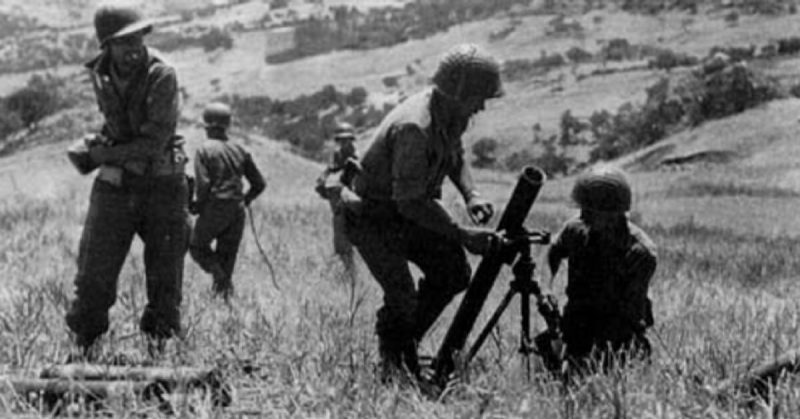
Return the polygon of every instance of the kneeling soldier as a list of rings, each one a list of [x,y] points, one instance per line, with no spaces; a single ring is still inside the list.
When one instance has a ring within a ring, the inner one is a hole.
[[[203,113],[207,139],[197,151],[194,162],[196,181],[196,201],[192,206],[192,212],[199,214],[192,232],[189,250],[192,257],[202,269],[213,276],[213,292],[228,301],[233,292],[232,274],[239,246],[242,239],[246,219],[245,208],[267,187],[263,177],[256,166],[250,153],[241,145],[230,142],[226,132],[231,122],[231,109],[223,103],[211,103],[205,109]],[[243,190],[242,176],[246,178],[250,186],[246,194]],[[216,241],[216,246],[212,250],[212,241]]]
[[[644,331],[653,324],[650,301],[647,296],[648,288],[656,267],[656,256],[654,243],[642,230],[627,219],[626,213],[631,207],[631,189],[623,171],[609,167],[595,169],[579,177],[572,192],[572,198],[580,207],[580,215],[565,224],[548,252],[548,261],[552,275],[556,275],[563,258],[568,260],[568,281],[566,291],[568,301],[564,309],[562,325],[568,371],[581,371],[598,365],[607,369],[617,356],[623,361],[630,354],[649,356],[650,346]]]

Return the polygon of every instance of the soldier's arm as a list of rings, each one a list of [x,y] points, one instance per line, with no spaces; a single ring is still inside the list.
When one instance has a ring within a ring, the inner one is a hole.
[[[648,327],[647,320],[650,314],[647,311],[648,298],[647,295],[651,280],[655,272],[657,262],[655,253],[641,244],[638,244],[629,251],[624,260],[623,272],[624,278],[621,297],[623,314],[626,319],[630,320],[636,329]]]
[[[549,267],[551,274],[551,282],[558,272],[562,260],[568,257],[568,251],[570,239],[570,229],[567,223],[559,232],[549,248],[547,254],[548,267]]]
[[[453,164],[448,176],[461,194],[466,204],[469,200],[477,196],[477,192],[476,189],[469,165],[465,163],[464,155],[464,151],[459,140],[459,149],[457,153],[457,157]]]
[[[204,160],[204,155],[199,149],[195,155],[194,163],[196,194],[196,205],[198,209],[202,208],[204,204],[208,201],[210,193],[211,181],[207,167]]]
[[[250,154],[246,152],[245,156],[246,156],[243,168],[243,173],[249,184],[248,190],[244,198],[245,205],[249,205],[252,201],[262,193],[266,187],[266,182],[262,174],[254,162]]]
[[[159,156],[168,146],[174,132],[178,114],[179,97],[176,73],[174,69],[168,66],[162,66],[148,77],[147,114],[146,121],[138,128],[142,136],[118,145],[93,148],[93,158],[98,163],[120,164],[130,160],[150,160]]]

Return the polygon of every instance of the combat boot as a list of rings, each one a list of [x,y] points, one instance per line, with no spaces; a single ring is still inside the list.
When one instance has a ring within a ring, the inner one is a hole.
[[[166,347],[167,339],[165,338],[157,337],[146,335],[145,340],[146,340],[147,350],[148,355],[151,360],[157,360],[161,359],[164,355],[166,351]]]
[[[217,266],[212,271],[213,280],[212,291],[215,296],[223,298],[226,302],[228,302],[233,293],[233,286],[230,277],[225,273],[221,267]]]
[[[82,335],[76,335],[78,334],[72,336],[78,351],[71,351],[67,356],[65,363],[88,363],[95,362],[100,356],[100,348],[97,338],[89,338]]]
[[[379,349],[379,355],[380,359],[379,364],[379,378],[381,383],[385,385],[391,384],[395,382],[403,375],[402,356],[401,352],[393,348],[387,348],[383,347]]]

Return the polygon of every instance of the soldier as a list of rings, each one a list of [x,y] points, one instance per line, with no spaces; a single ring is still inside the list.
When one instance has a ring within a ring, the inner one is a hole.
[[[485,254],[500,244],[500,236],[487,229],[463,226],[456,223],[441,202],[441,189],[444,178],[449,177],[460,193],[474,224],[485,224],[493,215],[493,206],[477,192],[464,156],[461,138],[472,116],[483,110],[486,100],[502,96],[498,62],[472,45],[462,45],[449,52],[440,63],[433,78],[434,86],[408,98],[386,116],[376,132],[374,140],[361,161],[362,171],[354,180],[353,190],[342,189],[341,201],[346,210],[346,232],[384,292],[384,305],[378,312],[376,330],[379,340],[382,379],[390,379],[398,372],[406,371],[419,375],[416,345],[454,296],[467,287],[472,272],[463,248],[477,254]],[[414,263],[424,274],[416,290],[409,268],[408,262]]]
[[[337,188],[326,188],[328,177],[332,174],[341,172],[338,184],[345,186],[351,186],[352,180],[357,170],[357,153],[354,145],[355,137],[352,125],[345,123],[340,123],[335,130],[334,139],[338,147],[334,153],[329,164],[318,178],[316,190],[322,197],[329,200],[333,213],[333,245],[335,254],[340,257],[348,274],[353,278],[355,271],[352,245],[346,235],[345,230],[345,220],[343,211],[337,208],[329,193]]]
[[[231,122],[231,111],[227,104],[220,103],[209,103],[203,113],[207,139],[196,152],[194,163],[196,182],[196,201],[192,206],[192,212],[199,214],[192,232],[189,250],[192,257],[203,270],[211,274],[213,278],[212,292],[228,301],[233,292],[232,275],[239,246],[242,239],[245,223],[245,208],[267,187],[263,177],[255,164],[251,155],[243,146],[229,141],[227,130]],[[243,190],[242,177],[247,179],[249,187],[245,194]],[[217,241],[213,250],[212,241]]]
[[[574,186],[572,197],[580,208],[580,216],[566,222],[548,252],[548,261],[551,273],[555,276],[563,259],[568,259],[568,280],[566,291],[568,301],[564,309],[562,328],[569,370],[584,371],[598,364],[605,368],[611,365],[615,355],[625,356],[620,350],[628,350],[649,357],[650,347],[644,331],[653,324],[651,305],[647,296],[648,288],[656,267],[656,256],[654,243],[642,230],[627,219],[626,213],[631,208],[631,189],[623,171],[610,167],[599,167],[579,177]]]
[[[135,234],[144,242],[147,300],[140,324],[141,331],[147,336],[149,349],[163,351],[165,340],[180,333],[180,315],[183,263],[188,241],[188,188],[185,172],[186,156],[175,133],[179,106],[178,84],[175,70],[154,51],[144,45],[144,36],[152,30],[152,25],[142,19],[138,9],[121,5],[108,5],[97,8],[94,18],[96,35],[102,49],[99,55],[87,64],[100,110],[104,117],[101,133],[86,139],[82,150],[69,149],[71,159],[86,164],[78,168],[85,174],[100,166],[91,193],[90,203],[80,243],[74,298],[66,315],[66,321],[84,355],[91,355],[89,349],[109,327],[108,310],[115,303],[118,277]]]

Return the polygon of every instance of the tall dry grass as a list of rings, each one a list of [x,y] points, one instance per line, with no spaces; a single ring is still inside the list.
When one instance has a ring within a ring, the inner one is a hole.
[[[654,347],[653,361],[592,378],[568,390],[548,379],[535,359],[533,379],[527,380],[518,349],[519,318],[517,302],[513,303],[465,374],[465,380],[447,390],[438,401],[427,398],[412,387],[381,385],[374,374],[377,357],[373,323],[382,295],[363,265],[354,290],[330,248],[329,209],[320,202],[257,202],[253,207],[258,235],[277,271],[281,290],[274,289],[251,234],[246,234],[235,275],[236,297],[230,306],[212,298],[209,291],[211,280],[186,258],[183,313],[184,338],[169,345],[163,365],[203,365],[220,367],[237,392],[233,407],[215,411],[207,399],[177,401],[180,417],[204,417],[349,418],[362,417],[433,418],[523,417],[528,418],[691,418],[767,417],[776,411],[783,417],[797,417],[800,392],[788,379],[777,386],[772,406],[745,409],[736,403],[741,397],[733,394],[733,402],[723,403],[706,390],[725,379],[741,375],[753,365],[798,345],[798,288],[793,284],[799,265],[800,238],[765,238],[687,223],[665,227],[641,221],[659,245],[659,267],[651,289],[657,326],[649,334]],[[69,192],[62,198],[42,200],[13,195],[0,201],[0,277],[6,282],[0,297],[0,365],[18,374],[33,374],[38,367],[63,361],[72,348],[63,318],[72,291],[77,243],[88,197]],[[111,313],[112,329],[102,340],[103,355],[122,354],[145,360],[145,345],[136,327],[145,301],[140,246],[135,245],[120,278],[119,298]],[[159,417],[158,411],[143,401],[111,401],[104,412],[113,417]],[[22,414],[45,418],[49,413],[15,399],[6,386],[0,386],[0,415]],[[455,308],[454,303],[421,345],[421,352],[435,354]],[[571,214],[566,210],[541,215],[534,210],[527,225],[552,231]],[[511,271],[504,269],[476,326],[480,328],[507,288]],[[554,281],[553,290],[563,303],[564,277]],[[540,269],[537,277],[546,285],[549,276]],[[536,258],[541,260],[545,248],[535,248]],[[534,326],[543,327],[538,316]]]

